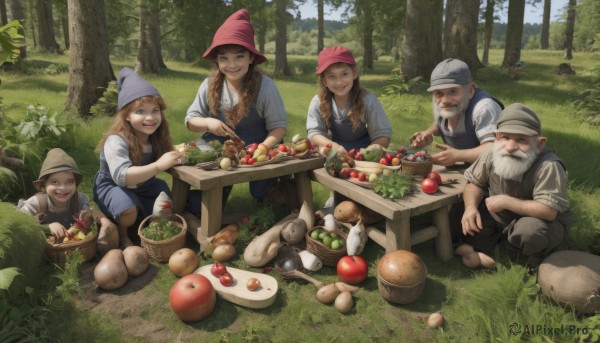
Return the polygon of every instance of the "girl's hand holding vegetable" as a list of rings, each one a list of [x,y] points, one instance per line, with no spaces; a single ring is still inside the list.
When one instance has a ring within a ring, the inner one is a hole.
[[[168,169],[176,165],[184,164],[183,163],[183,156],[180,152],[176,151],[171,151],[162,155],[156,162],[156,167],[159,171],[163,171]]]
[[[52,222],[54,223],[49,224],[49,227],[51,232],[58,240],[62,239],[67,236],[67,231],[62,224],[61,224],[57,222]]]

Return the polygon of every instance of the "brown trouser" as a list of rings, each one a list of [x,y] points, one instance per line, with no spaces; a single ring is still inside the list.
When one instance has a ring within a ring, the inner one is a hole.
[[[455,246],[466,243],[472,245],[476,251],[480,251],[488,254],[492,252],[496,244],[501,240],[504,235],[509,243],[522,251],[524,255],[528,256],[545,257],[563,242],[566,236],[566,230],[563,224],[558,221],[549,222],[537,218],[529,217],[523,217],[516,219],[508,225],[505,226],[495,220],[488,211],[483,200],[478,207],[482,220],[483,227],[480,232],[472,236],[463,234],[461,221],[464,210],[464,203],[457,203],[451,209],[449,214],[450,218],[451,233],[452,241]]]

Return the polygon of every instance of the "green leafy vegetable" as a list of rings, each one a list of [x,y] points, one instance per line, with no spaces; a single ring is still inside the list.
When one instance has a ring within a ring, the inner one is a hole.
[[[145,238],[156,241],[166,240],[176,235],[181,232],[182,228],[173,221],[166,218],[160,218],[153,221],[145,228],[142,231]]]
[[[384,176],[378,179],[373,182],[373,188],[374,192],[380,195],[385,198],[394,199],[398,199],[402,197],[407,194],[410,190],[413,182],[411,174],[399,173],[393,173],[388,176]]]
[[[195,164],[203,162],[208,162],[213,161],[217,159],[218,155],[217,151],[213,150],[207,151],[202,151],[196,148],[192,148],[185,156],[184,162],[187,164]]]

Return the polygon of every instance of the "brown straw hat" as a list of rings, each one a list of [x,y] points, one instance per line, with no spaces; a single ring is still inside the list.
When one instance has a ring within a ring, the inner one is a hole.
[[[54,173],[65,171],[70,171],[74,174],[77,186],[82,182],[82,176],[74,159],[61,149],[59,148],[54,148],[49,151],[42,165],[38,178],[33,183],[37,190],[41,190],[43,183],[43,178]]]

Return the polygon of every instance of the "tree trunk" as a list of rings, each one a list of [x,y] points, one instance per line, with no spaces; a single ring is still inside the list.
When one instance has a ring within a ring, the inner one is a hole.
[[[563,58],[569,60],[573,58],[572,54],[573,48],[573,38],[575,22],[576,14],[576,10],[577,0],[569,0],[568,6],[567,19],[565,33],[564,53]]]
[[[52,0],[36,0],[36,7],[38,21],[39,48],[40,50],[55,53],[60,53],[60,47],[56,41],[53,23]]]
[[[135,72],[142,73],[148,72],[157,74],[161,69],[166,67],[162,58],[160,40],[161,36],[160,31],[160,12],[159,3],[155,1],[143,0],[140,5],[140,35],[138,43],[137,60],[135,68]]]
[[[363,50],[363,60],[362,65],[363,69],[368,70],[372,70],[373,68],[374,53],[373,46],[373,11],[372,7],[373,5],[372,1],[359,0],[361,4],[359,13],[363,34],[362,40]]]
[[[551,0],[544,0],[543,17],[540,38],[540,49],[549,49],[549,30],[550,24],[551,4]]]
[[[90,108],[101,97],[109,82],[115,78],[109,58],[106,28],[104,0],[68,0],[68,7],[70,27],[69,35],[70,39],[70,70],[65,111],[72,112],[84,117],[89,115]]]
[[[494,14],[495,0],[487,0],[486,8],[485,12],[484,35],[484,42],[482,58],[482,64],[486,66],[489,62],[489,53],[491,41],[493,30],[494,18]]]
[[[291,75],[287,61],[287,34],[288,14],[287,12],[288,0],[275,0],[275,25],[276,29],[275,48],[275,65],[274,74],[278,76],[287,75],[285,76]]]
[[[446,7],[446,15],[444,41],[444,58],[456,58],[465,62],[469,67],[473,74],[483,66],[477,55],[477,44],[478,22],[480,0],[447,0]]]
[[[31,33],[32,43],[33,48],[37,48],[37,37],[36,33],[35,20],[28,20],[29,28]],[[37,17],[36,13],[35,5],[33,1],[28,1],[27,4],[27,16],[28,18],[32,18]]]
[[[408,0],[407,4],[405,25],[403,33],[402,48],[401,69],[406,81],[420,75],[429,80],[431,73],[435,67],[442,59],[442,36],[443,14],[443,2],[436,0]]]
[[[18,20],[22,20],[25,18],[21,4],[19,0],[9,0],[7,10],[7,21]],[[20,48],[20,52],[19,59],[25,59],[27,55],[26,44]],[[19,30],[19,34],[25,37],[25,33],[24,28],[23,30]]]
[[[324,48],[324,0],[319,0],[317,1],[318,23],[317,48],[317,56]]]
[[[7,14],[7,9],[6,5],[5,0],[0,0],[0,26],[3,26],[7,24],[8,23]]]
[[[505,49],[504,58],[502,64],[502,68],[506,70],[510,70],[515,67],[517,61],[521,59],[520,52],[521,54],[521,46],[523,27],[525,0],[509,0],[507,28]]]

